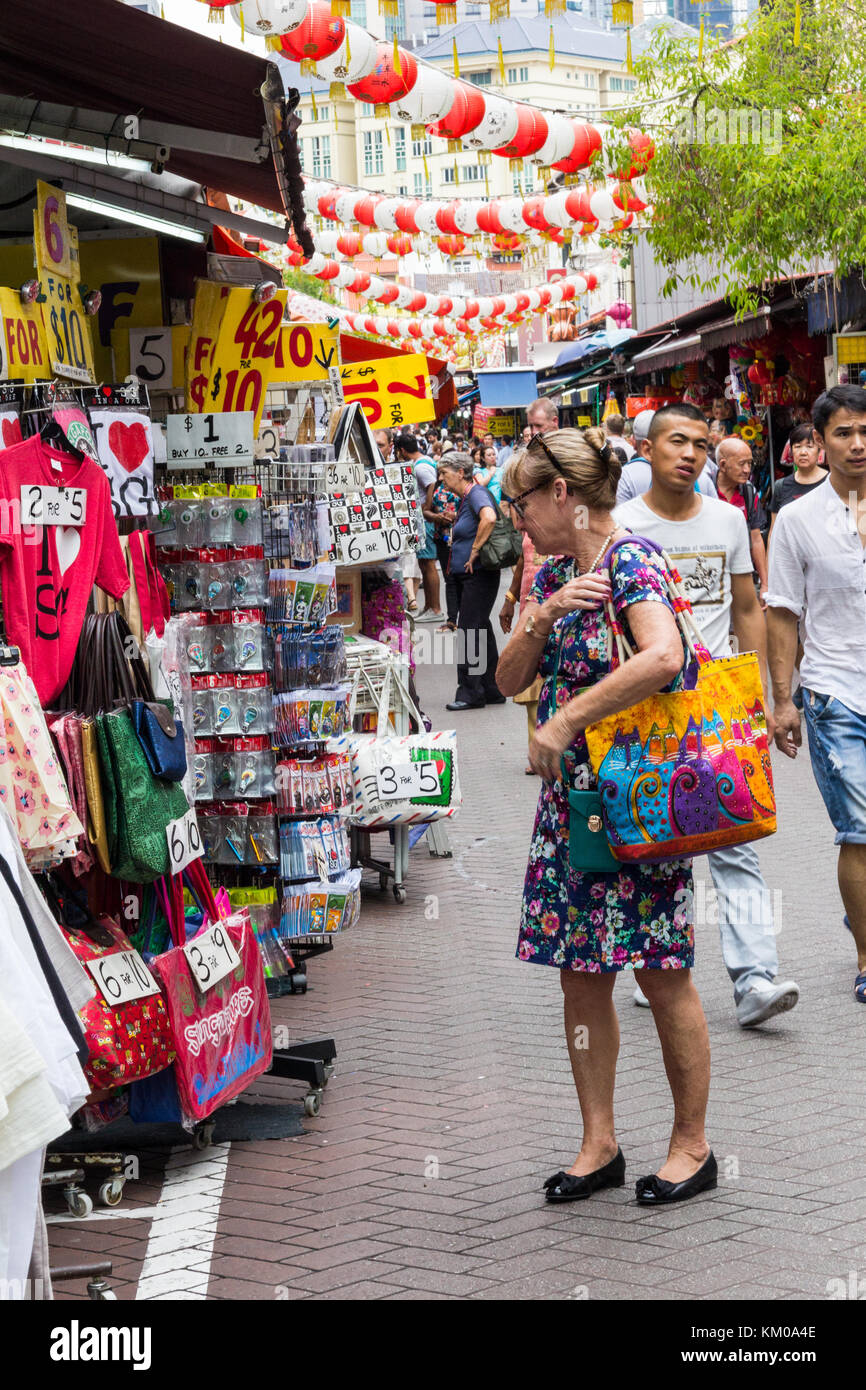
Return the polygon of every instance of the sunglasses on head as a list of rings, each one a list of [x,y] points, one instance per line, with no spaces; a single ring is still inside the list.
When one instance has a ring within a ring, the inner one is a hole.
[[[525,516],[523,504],[525,499],[549,484],[545,483],[536,485],[512,499],[502,492],[502,499],[508,503],[515,511],[518,517],[523,520]],[[539,432],[531,437],[526,446],[527,451],[538,443],[549,461],[561,476],[566,476],[561,464],[544,440],[543,435]]]

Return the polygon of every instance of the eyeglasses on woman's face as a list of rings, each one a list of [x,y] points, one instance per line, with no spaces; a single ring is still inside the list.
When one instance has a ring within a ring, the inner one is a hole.
[[[565,476],[564,470],[560,462],[544,440],[543,436],[540,432],[533,435],[526,445],[527,452],[537,444],[560,476]],[[520,494],[515,498],[511,498],[502,493],[502,499],[510,505],[521,520],[525,520],[525,512],[524,503],[525,499],[542,488],[549,486],[549,482],[536,485]]]
[[[534,486],[515,497],[509,497],[504,492],[501,494],[503,502],[506,502],[510,506],[521,521],[525,520],[525,499],[550,484],[543,483]]]

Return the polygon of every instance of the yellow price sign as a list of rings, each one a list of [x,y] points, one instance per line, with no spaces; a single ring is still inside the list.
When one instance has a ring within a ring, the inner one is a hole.
[[[40,304],[22,304],[19,291],[9,288],[0,288],[0,380],[21,380],[28,382],[45,379],[49,374],[47,345]]]
[[[47,341],[49,362],[52,373],[78,382],[93,383],[95,379],[93,352],[89,320],[82,306],[78,285],[70,278],[41,271],[40,278],[45,301],[41,306]]]
[[[341,368],[342,389],[347,403],[359,402],[371,427],[397,427],[405,424],[432,421],[435,417],[435,407],[427,366],[427,358],[422,354],[404,354],[347,365]]]
[[[73,274],[72,253],[73,249],[67,217],[65,192],[40,180],[37,184],[37,206],[34,216],[34,237],[40,273],[52,272],[56,275],[71,278]],[[75,241],[75,253],[77,262],[77,235]]]
[[[328,379],[330,367],[339,365],[338,342],[338,327],[316,323],[299,322],[282,327],[275,355],[272,381],[280,383]]]
[[[258,433],[267,385],[272,380],[287,294],[287,290],[278,290],[271,299],[258,303],[250,288],[225,286],[215,282],[199,281],[197,285],[186,377],[186,404],[188,413],[216,413],[252,411],[254,416],[254,433]]]
[[[488,423],[487,431],[496,437],[507,437],[514,434],[515,424],[513,414],[507,415],[498,415],[491,418]]]

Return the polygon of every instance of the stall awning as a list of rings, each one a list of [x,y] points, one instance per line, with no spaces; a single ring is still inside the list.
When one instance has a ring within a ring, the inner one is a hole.
[[[682,363],[703,359],[707,353],[700,334],[693,334],[683,337],[670,336],[663,342],[636,354],[632,360],[634,368],[637,372],[646,371],[678,366]]]
[[[114,0],[96,0],[60,6],[50,0],[19,0],[3,7],[0,47],[0,93],[30,102],[30,131],[40,133],[40,102],[67,108],[66,131],[49,137],[92,144],[79,119],[91,111],[117,116],[114,133],[123,135],[126,116],[137,116],[142,126],[141,141],[171,147],[166,171],[281,213],[285,205],[279,182],[286,172],[276,167],[271,153],[262,88],[271,83],[271,100],[284,92],[277,68],[266,60],[188,30]],[[8,113],[0,123],[8,128]]]
[[[746,342],[769,335],[772,330],[771,316],[773,309],[768,305],[764,305],[755,313],[739,319],[733,316],[711,323],[700,329],[699,336],[703,349],[707,352],[734,344]]]
[[[537,374],[533,369],[516,368],[478,369],[477,376],[481,404],[486,407],[512,409],[531,404],[538,396]]]

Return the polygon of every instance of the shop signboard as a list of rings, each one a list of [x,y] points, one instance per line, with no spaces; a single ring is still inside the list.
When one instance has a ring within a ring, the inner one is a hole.
[[[200,416],[191,412],[169,415],[166,420],[166,445],[167,465],[168,469],[185,469],[209,466],[231,467],[248,466],[253,464],[254,426],[252,411],[212,412]]]
[[[494,437],[503,438],[513,437],[516,431],[514,414],[499,414],[491,417],[487,424],[486,433],[491,433]]]
[[[435,405],[425,356],[421,354],[407,354],[345,365],[341,368],[340,377],[346,403],[359,403],[371,427],[399,427],[405,424],[426,422],[435,419]]]
[[[271,381],[278,383],[291,383],[319,380],[328,380],[331,367],[339,365],[338,340],[338,320],[330,320],[328,324],[308,323],[296,323],[282,326],[274,357],[274,369]]]
[[[40,304],[22,304],[19,291],[11,288],[0,288],[0,319],[2,323],[0,334],[0,380],[22,380],[28,383],[44,379],[50,375],[48,364],[48,351]]]
[[[258,302],[249,287],[231,287],[215,282],[199,280],[197,284],[186,373],[186,404],[188,411],[222,413],[251,411],[254,417],[254,434],[258,431],[265,400],[265,391],[273,376],[287,292],[279,289],[269,300]]]

